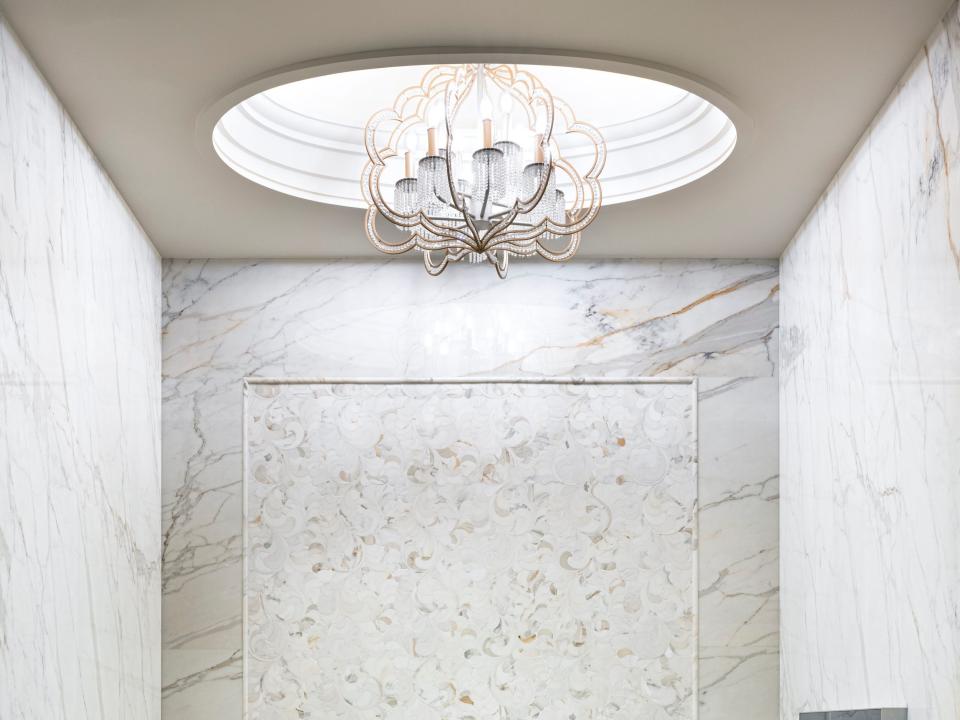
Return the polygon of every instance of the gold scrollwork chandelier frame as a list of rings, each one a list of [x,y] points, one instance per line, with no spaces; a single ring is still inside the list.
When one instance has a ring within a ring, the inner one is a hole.
[[[430,275],[438,275],[451,263],[467,259],[491,262],[500,277],[505,278],[511,256],[526,257],[536,255],[557,263],[573,258],[580,245],[582,231],[596,218],[603,200],[599,178],[606,161],[606,145],[600,132],[590,124],[578,121],[568,104],[553,96],[535,75],[512,64],[494,65],[440,65],[429,68],[418,85],[407,88],[398,95],[392,107],[378,111],[369,119],[364,132],[364,144],[368,157],[360,179],[366,204],[365,227],[369,241],[381,252],[395,256],[413,250],[422,251],[425,268]],[[530,130],[540,139],[539,154],[548,159],[548,170],[540,176],[539,188],[529,197],[518,196],[510,205],[486,219],[476,217],[470,210],[470,199],[458,186],[453,162],[445,162],[449,195],[445,201],[452,211],[443,218],[429,216],[422,208],[410,213],[400,212],[384,199],[380,184],[389,159],[400,156],[400,143],[415,126],[425,126],[427,109],[442,97],[447,156],[451,157],[457,113],[478,82],[489,82],[523,107]],[[560,172],[568,178],[573,191],[572,202],[567,202],[563,222],[547,216],[533,223],[526,220],[545,194],[552,174]],[[589,168],[583,174],[562,154],[554,136],[556,115],[560,114],[567,132],[583,136],[594,146]],[[408,235],[398,243],[383,239],[376,225],[379,216]],[[385,147],[377,144],[387,130],[389,134]]]

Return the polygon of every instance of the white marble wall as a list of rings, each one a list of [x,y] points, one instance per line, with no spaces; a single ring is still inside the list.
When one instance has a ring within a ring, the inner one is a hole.
[[[960,22],[954,6],[932,36],[783,256],[781,407],[782,718],[793,720],[801,710],[906,705],[912,720],[943,720],[960,717],[960,174]]]
[[[160,261],[151,244],[20,45],[0,17],[0,716],[5,720],[157,720],[160,716],[160,338]]]
[[[164,268],[163,407],[164,578],[164,717],[173,720],[241,717],[241,379],[245,376],[453,377],[467,375],[699,376],[701,391],[699,406],[700,480],[700,720],[725,720],[738,714],[760,720],[777,716],[778,648],[777,561],[777,380],[778,274],[776,262],[612,262],[555,266],[540,262],[520,263],[503,282],[486,267],[453,267],[440,278],[428,278],[416,263],[167,261]]]

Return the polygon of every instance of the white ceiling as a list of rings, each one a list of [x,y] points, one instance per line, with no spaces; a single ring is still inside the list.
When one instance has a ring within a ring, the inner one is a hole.
[[[264,89],[264,77],[303,78],[330,59],[348,56],[350,68],[378,63],[369,56],[445,56],[452,50],[496,60],[515,58],[530,47],[535,61],[551,56],[576,56],[579,64],[622,62],[655,79],[670,79],[732,112],[742,136],[732,156],[713,173],[669,193],[606,208],[585,235],[581,255],[635,257],[773,257],[779,254],[946,8],[951,0],[612,0],[602,2],[487,0],[481,3],[441,3],[436,0],[321,2],[314,0],[167,0],[163,3],[117,0],[0,0],[0,9],[15,28],[160,251],[167,257],[317,257],[375,255],[364,238],[360,211],[282,195],[240,177],[219,161],[210,144],[211,114],[242,99],[244,92]]]

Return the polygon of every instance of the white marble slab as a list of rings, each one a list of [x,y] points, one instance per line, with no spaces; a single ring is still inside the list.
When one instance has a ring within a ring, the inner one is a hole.
[[[383,718],[623,717],[670,720],[694,717],[696,700],[696,391],[693,383],[506,382],[248,384],[245,396],[245,683],[248,720],[291,718]]]
[[[154,249],[7,25],[0,19],[0,621],[0,716],[6,720],[157,720],[160,716],[160,340],[160,261]]]
[[[763,720],[777,717],[779,673],[778,508],[779,495],[777,378],[700,378],[698,403],[700,476],[699,538],[700,626],[700,720],[728,720],[739,717]]]
[[[777,512],[776,387],[779,276],[776,262],[578,262],[563,266],[534,263],[519,264],[503,282],[481,267],[460,267],[431,279],[414,263],[167,261],[164,270],[163,484],[164,488],[164,714],[175,720],[241,716],[241,389],[243,376],[319,377],[603,376],[696,375],[713,383],[700,424],[700,439],[713,449],[701,461],[701,494],[713,502],[706,524],[737,518],[712,544],[700,547],[712,577],[701,589],[701,624],[711,643],[702,649],[700,720],[724,719],[749,696],[759,719],[776,717],[776,585]]]
[[[783,256],[781,413],[782,517],[782,718],[796,718],[799,711],[907,706],[911,720],[939,720],[960,716],[960,327],[960,24],[954,4]]]

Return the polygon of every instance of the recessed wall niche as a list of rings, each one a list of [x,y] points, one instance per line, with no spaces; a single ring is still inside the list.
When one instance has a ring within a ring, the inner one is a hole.
[[[694,381],[493,381],[330,383],[249,382],[245,392],[245,694],[248,720],[288,717],[524,717],[692,718],[696,716],[696,477],[695,385]]]

